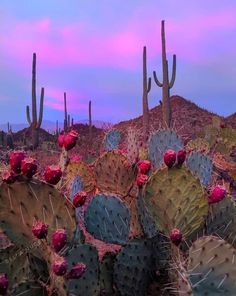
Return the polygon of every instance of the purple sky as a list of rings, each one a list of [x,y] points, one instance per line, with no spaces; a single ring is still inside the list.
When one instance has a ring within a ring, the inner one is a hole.
[[[63,121],[63,91],[67,92],[69,113],[77,120],[87,118],[88,101],[92,99],[94,119],[116,122],[134,117],[141,114],[142,80],[142,46],[147,46],[149,76],[156,69],[161,80],[161,56],[160,23],[162,19],[166,19],[166,34],[168,59],[171,66],[173,53],[177,54],[177,74],[176,81],[171,93],[181,95],[210,110],[222,115],[228,115],[236,111],[236,1],[200,0],[187,1],[183,0],[131,0],[127,1],[115,0],[52,0],[48,1],[28,0],[15,1],[1,0],[0,9],[0,104],[1,116],[0,123],[11,122],[11,123],[26,122],[25,106],[31,103],[31,75],[32,53],[37,52],[37,83],[38,99],[41,85],[45,87],[45,106],[44,119]],[[149,99],[150,108],[156,105],[161,97],[161,90],[153,83]]]

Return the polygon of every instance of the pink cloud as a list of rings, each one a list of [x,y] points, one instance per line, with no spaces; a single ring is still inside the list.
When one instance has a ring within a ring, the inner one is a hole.
[[[81,111],[87,110],[88,106],[88,103],[87,96],[77,92],[69,90],[71,91],[67,93],[67,107],[68,113],[73,113]],[[45,106],[54,109],[61,111],[64,111],[64,91],[59,89],[51,88],[46,88],[45,93]]]

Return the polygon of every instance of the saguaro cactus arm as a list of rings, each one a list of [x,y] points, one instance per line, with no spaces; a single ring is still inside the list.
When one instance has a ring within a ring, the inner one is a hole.
[[[151,89],[151,77],[149,77],[148,81],[148,85],[147,92],[149,93]]]
[[[153,71],[153,75],[155,83],[160,87],[163,87],[163,83],[160,82],[157,77],[156,71]]]
[[[169,84],[169,88],[172,88],[174,84],[176,76],[176,56],[174,53],[173,57],[172,72],[172,76],[171,80]]]
[[[41,88],[40,104],[39,118],[37,124],[37,128],[40,128],[41,124],[42,124],[43,112],[44,96],[44,88]]]
[[[26,108],[27,120],[30,126],[32,123],[30,115],[30,108],[27,104]]]

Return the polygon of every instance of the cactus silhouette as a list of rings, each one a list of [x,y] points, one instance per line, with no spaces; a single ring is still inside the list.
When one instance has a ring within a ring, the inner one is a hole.
[[[43,115],[44,92],[44,87],[41,88],[40,105],[39,117],[37,120],[37,111],[36,92],[36,53],[33,54],[32,74],[32,120],[30,114],[30,109],[28,105],[26,106],[26,110],[27,120],[30,126],[32,133],[32,140],[33,148],[37,148],[39,144],[39,130],[41,126]]]
[[[151,78],[149,77],[147,81],[147,61],[146,46],[144,46],[143,49],[143,99],[142,97],[143,105],[143,134],[145,139],[148,135],[149,129],[149,116],[148,99],[148,93],[150,92],[151,88]]]
[[[169,128],[171,125],[171,116],[172,118],[171,112],[170,99],[170,95],[169,91],[173,86],[175,81],[176,73],[176,55],[173,55],[172,74],[171,80],[169,81],[168,65],[168,61],[166,55],[165,33],[164,21],[165,20],[162,20],[161,25],[161,30],[162,50],[162,65],[163,77],[163,81],[162,83],[158,80],[157,75],[155,71],[153,72],[154,80],[158,86],[162,88],[162,104],[163,120],[164,124],[166,124]]]

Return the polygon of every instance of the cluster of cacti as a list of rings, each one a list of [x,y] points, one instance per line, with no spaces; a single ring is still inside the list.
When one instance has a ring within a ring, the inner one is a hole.
[[[133,159],[131,163],[126,156],[116,148],[104,153],[90,166],[79,160],[73,160],[66,166],[63,177],[60,167],[48,167],[44,173],[46,183],[33,177],[36,173],[37,167],[34,160],[25,158],[23,152],[14,152],[10,158],[11,170],[2,175],[3,183],[0,187],[0,226],[13,244],[0,251],[0,294],[17,295],[24,292],[28,295],[84,295],[92,296],[101,295],[141,295],[190,295],[234,295],[236,287],[234,279],[235,269],[235,224],[236,208],[231,198],[223,187],[215,184],[210,187],[212,172],[212,159],[198,151],[194,151],[187,154],[183,149],[182,141],[173,130],[159,130],[150,137],[148,145],[150,159],[143,160]],[[64,197],[52,184],[58,184],[62,176],[60,187],[66,193]],[[59,144],[64,147],[68,144],[66,138],[59,138]],[[22,254],[15,256],[20,250]]]

